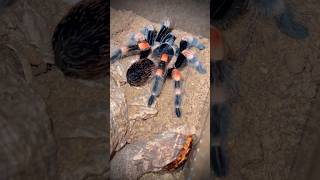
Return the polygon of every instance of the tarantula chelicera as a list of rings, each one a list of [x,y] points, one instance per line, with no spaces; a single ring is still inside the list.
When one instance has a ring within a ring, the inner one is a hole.
[[[180,72],[187,64],[193,67],[201,74],[207,73],[201,62],[197,58],[195,54],[190,48],[195,47],[201,50],[205,49],[205,46],[192,36],[186,36],[181,39],[179,46],[175,44],[176,37],[172,32],[171,24],[169,20],[166,20],[161,23],[160,31],[158,33],[152,25],[145,26],[140,32],[132,34],[127,45],[117,49],[111,54],[111,64],[125,56],[140,53],[140,57],[139,60],[131,65],[127,72],[127,82],[133,86],[140,86],[146,83],[148,79],[153,78],[151,93],[147,103],[149,107],[155,102],[155,98],[159,96],[162,87],[167,77],[171,77],[174,81],[175,97],[175,112],[177,117],[181,117],[181,112],[180,108],[181,104],[181,76]],[[152,60],[148,59],[151,52],[151,58],[157,62],[157,68]],[[173,58],[176,55],[176,61],[169,64],[169,63]]]

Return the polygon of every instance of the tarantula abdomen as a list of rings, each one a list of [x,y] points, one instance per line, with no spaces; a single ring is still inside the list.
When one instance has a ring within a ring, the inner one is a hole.
[[[145,58],[147,59],[142,59],[132,64],[127,71],[126,78],[127,76],[127,82],[132,86],[141,86],[145,84],[151,77],[152,76],[155,69],[155,65],[154,62],[149,59]]]
[[[107,40],[109,36],[108,17],[108,2],[105,0],[82,0],[73,7],[69,11],[62,19],[56,27],[52,39],[52,46],[55,57],[55,65],[67,76],[84,79],[98,79],[104,77],[108,74],[108,59],[107,54],[109,54],[109,46]]]

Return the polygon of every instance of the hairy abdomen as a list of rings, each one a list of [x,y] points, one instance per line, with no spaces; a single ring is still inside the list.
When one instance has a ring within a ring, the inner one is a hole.
[[[107,0],[83,0],[74,6],[60,22],[57,26],[53,35],[52,44],[55,57],[55,63],[63,72],[67,76],[86,79],[95,79],[106,76],[108,68],[108,60],[107,55],[109,52],[109,44],[108,40],[109,34],[109,6]]]

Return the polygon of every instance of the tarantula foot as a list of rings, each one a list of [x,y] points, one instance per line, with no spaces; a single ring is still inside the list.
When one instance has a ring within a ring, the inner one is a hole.
[[[181,112],[180,108],[175,108],[175,112],[177,117],[180,118],[181,116]]]
[[[181,52],[183,56],[184,55],[188,61],[188,63],[194,67],[197,71],[198,72],[201,74],[205,74],[206,72],[205,68],[204,67],[194,54],[192,51],[187,49],[188,50],[185,50]]]
[[[111,64],[112,64],[118,60],[122,57],[122,51],[119,47],[119,49],[117,49],[111,53],[111,58],[110,56]]]
[[[185,43],[185,46],[189,47],[187,48],[195,47],[199,49],[200,50],[206,49],[205,48],[205,47],[200,41],[195,38],[191,36],[184,36],[182,39],[181,43],[179,44]]]
[[[153,104],[155,100],[155,96],[153,95],[151,95],[148,100],[148,107],[149,107]]]
[[[120,48],[117,49],[111,53],[111,57],[110,58],[111,64],[112,64],[118,60],[126,56],[134,55],[135,54],[140,50],[144,52],[143,57],[148,55],[148,50],[150,49],[148,43],[145,41],[139,41],[137,45],[132,45],[124,46]],[[143,51],[147,51],[145,52]]]
[[[162,39],[170,32],[171,24],[170,20],[168,19],[164,20],[161,24],[161,27],[159,32],[155,40],[155,41],[160,42],[161,42]]]
[[[145,34],[143,34],[139,32],[140,33],[131,33],[128,43],[128,46],[133,46],[139,44],[137,43],[146,39],[144,35]]]
[[[195,65],[197,72],[199,72],[201,74],[205,74],[206,72],[205,67],[204,69],[203,65],[198,62],[198,65]],[[197,63],[196,62],[196,64],[197,64]]]
[[[303,39],[309,36],[309,33],[307,28],[301,24],[297,23],[294,19],[293,15],[288,11],[287,11],[275,17],[276,22],[278,27],[281,32],[293,38],[298,39]]]
[[[169,18],[164,18],[166,19],[162,20],[161,25],[162,26],[169,28],[169,29],[172,28],[172,24],[173,25]]]
[[[149,26],[145,26],[141,31],[142,35],[143,34],[150,45],[153,46],[154,44],[156,33],[156,32],[153,26],[151,25],[147,25]]]
[[[227,175],[227,166],[225,156],[223,151],[221,147],[222,146],[215,146],[214,144],[214,146],[210,148],[211,152],[211,165],[213,166],[213,170],[216,176],[218,177],[222,177]]]

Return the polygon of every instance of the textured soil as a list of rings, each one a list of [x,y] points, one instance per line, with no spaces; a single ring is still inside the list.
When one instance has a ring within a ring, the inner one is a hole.
[[[319,69],[320,65],[319,58],[319,32],[318,28],[320,14],[318,10],[320,3],[316,1],[308,1],[294,0],[288,5],[295,7],[297,20],[309,28],[310,36],[303,40],[295,40],[279,32],[273,19],[254,15],[252,10],[236,21],[231,28],[222,33],[232,52],[231,58],[235,60],[233,65],[237,74],[236,79],[239,84],[240,96],[232,105],[232,117],[228,138],[228,154],[230,162],[230,175],[225,179],[243,179],[247,180],[264,179],[304,179],[309,168],[317,139],[316,130],[318,126],[319,114],[316,110],[319,105]]]

